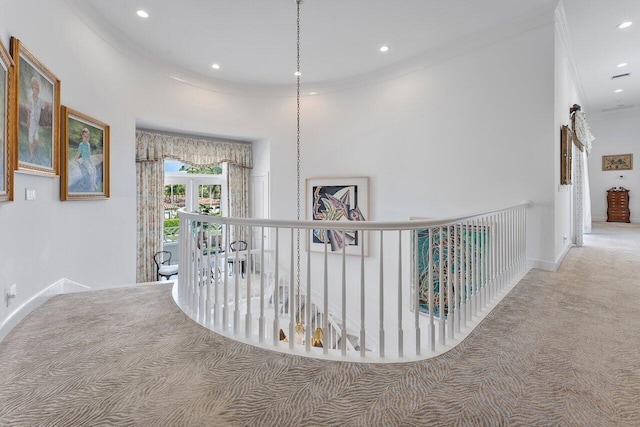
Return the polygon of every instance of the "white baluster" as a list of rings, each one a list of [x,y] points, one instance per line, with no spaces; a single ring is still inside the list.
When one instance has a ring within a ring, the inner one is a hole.
[[[264,253],[265,237],[264,225],[261,229],[261,237],[260,260],[260,306],[259,329],[259,341],[261,344],[264,340],[265,330],[265,286],[264,284],[265,274]]]
[[[240,326],[239,322],[240,316],[240,311],[239,307],[240,303],[239,280],[240,276],[238,273],[240,265],[240,242],[242,234],[240,225],[235,227],[236,232],[234,236],[236,243],[236,250],[234,256],[233,264],[234,284],[234,334],[240,334]]]
[[[421,355],[421,335],[420,320],[419,307],[420,287],[418,271],[419,269],[419,243],[418,245],[419,237],[419,229],[415,229],[411,230],[413,246],[413,258],[412,281],[414,285],[413,292],[414,325],[416,345],[416,355]]]
[[[369,244],[365,240],[365,231],[359,231],[359,235],[362,236],[361,244],[360,263],[361,277],[360,284],[361,290],[360,294],[361,298],[360,305],[361,318],[360,339],[360,356],[365,358],[366,352],[366,340],[365,317],[365,273],[364,256],[364,252],[365,244]]]
[[[251,254],[252,252],[253,231],[253,227],[250,226],[248,229],[247,244],[246,265],[246,282],[247,287],[246,294],[246,299],[247,303],[246,305],[245,328],[245,336],[248,340],[251,336],[252,316],[251,309],[252,291],[251,280],[253,264],[252,262],[253,258]]]
[[[447,267],[446,271],[447,283],[447,292],[446,297],[447,305],[447,320],[449,332],[449,337],[453,339],[454,337],[454,302],[455,298],[453,292],[453,278],[451,277],[453,273],[452,264],[452,258],[451,254],[452,248],[452,227],[447,225],[447,236],[446,240],[447,244]]]
[[[290,248],[290,275],[289,294],[287,307],[289,315],[289,332],[288,336],[289,342],[289,348],[293,350],[295,343],[295,317],[296,309],[295,305],[297,296],[295,293],[295,278],[294,251],[294,228],[291,229]]]
[[[323,335],[327,340],[331,341],[331,336],[328,325],[328,297],[329,299],[328,290],[328,246],[327,237],[330,230],[325,230],[324,247],[324,283],[323,294],[324,298],[323,305]],[[323,345],[323,354],[328,354],[329,345],[334,346],[325,342]]]
[[[444,278],[444,250],[443,227],[439,227],[438,232],[439,245],[438,246],[438,276],[439,316],[439,341],[440,345],[445,345],[445,313],[444,300],[446,286]]]
[[[280,251],[279,244],[279,228],[275,228],[275,274],[274,293],[273,297],[274,303],[273,337],[274,346],[278,346],[279,336],[279,255]]]
[[[454,294],[455,298],[454,311],[454,315],[453,319],[456,327],[456,332],[461,333],[462,294],[463,294],[461,283],[461,264],[462,246],[459,244],[461,237],[459,224],[454,224],[453,228],[454,236],[453,244],[454,266]]]
[[[432,228],[428,228],[428,246],[429,250],[428,263],[428,291],[429,323],[429,332],[430,350],[435,352],[435,335],[434,312],[434,286],[433,275],[434,267],[433,250],[434,252],[433,241]]]
[[[385,336],[384,329],[384,254],[383,232],[381,229],[380,234],[380,252],[379,267],[380,265],[379,274],[379,343],[379,357],[384,357],[385,353],[385,344],[384,340]]]
[[[347,340],[347,314],[346,279],[346,249],[347,243],[346,236],[344,231],[342,231],[342,239],[343,243],[342,252],[342,314],[341,339],[341,352],[342,356],[346,356]]]
[[[402,230],[398,230],[398,235],[398,294],[397,296],[398,302],[398,353],[399,357],[403,357],[403,330],[402,319],[403,315],[402,296]]]
[[[305,334],[305,348],[308,353],[311,349],[312,324],[311,326],[311,259],[311,252],[310,247],[307,253],[307,285],[306,292],[305,315],[305,327],[306,325]],[[308,230],[309,234],[308,237],[310,243],[312,240],[312,230]]]

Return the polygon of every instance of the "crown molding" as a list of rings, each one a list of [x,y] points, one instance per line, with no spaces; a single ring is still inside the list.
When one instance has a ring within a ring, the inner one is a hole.
[[[368,73],[337,80],[312,82],[302,82],[303,92],[315,91],[319,95],[347,90],[358,87],[369,86],[403,77],[428,68],[469,52],[498,43],[518,35],[553,25],[557,2],[551,2],[528,13],[502,23],[489,29],[474,33],[430,49],[414,57]],[[126,37],[121,31],[111,24],[106,24],[97,10],[90,4],[82,0],[64,0],[86,25],[108,44],[131,60],[152,68],[166,77],[182,84],[209,91],[238,96],[265,97],[295,97],[296,93],[295,85],[262,85],[218,79],[190,71],[168,62],[159,60]]]

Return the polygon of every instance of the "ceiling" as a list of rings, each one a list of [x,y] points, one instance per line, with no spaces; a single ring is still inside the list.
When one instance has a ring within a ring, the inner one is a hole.
[[[67,0],[84,13],[99,30],[118,42],[121,49],[132,50],[170,69],[221,82],[253,86],[286,86],[295,83],[296,55],[296,5],[292,0],[75,0]],[[301,7],[301,80],[308,86],[349,80],[394,68],[441,46],[497,28],[522,17],[553,7],[558,0],[303,0]],[[640,2],[636,0],[564,0],[570,45],[584,95],[585,111],[600,113],[604,110],[625,111],[640,107],[640,83],[637,75],[640,70]],[[634,21],[635,25],[623,30],[617,29],[616,25],[626,20]],[[138,9],[145,9],[150,16],[144,20],[135,14]],[[610,76],[630,72],[630,77],[612,80]],[[385,54],[378,51],[383,44],[391,48]],[[616,67],[621,61],[630,64],[624,68]],[[210,66],[215,63],[221,66],[216,70]]]

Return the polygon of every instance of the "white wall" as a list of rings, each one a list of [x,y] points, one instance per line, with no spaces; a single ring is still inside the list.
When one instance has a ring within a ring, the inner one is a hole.
[[[279,134],[260,127],[276,121],[268,108],[269,100],[229,96],[183,84],[165,76],[154,67],[129,55],[125,55],[91,29],[61,0],[3,0],[0,16],[0,38],[8,49],[10,36],[16,36],[54,73],[61,79],[61,103],[105,122],[111,126],[111,199],[101,201],[59,201],[59,178],[49,178],[19,173],[15,173],[15,202],[0,204],[0,291],[16,282],[19,294],[8,307],[0,303],[0,323],[14,310],[44,288],[64,278],[96,288],[135,283],[136,257],[136,181],[134,155],[134,134],[137,123],[208,135],[226,135],[254,141],[257,149],[256,170],[263,173],[269,169],[269,139],[262,136]],[[37,201],[25,201],[25,188],[36,189]]]
[[[374,220],[405,220],[412,216],[435,218],[506,206],[528,199],[534,203],[530,211],[528,257],[537,260],[553,261],[553,235],[545,230],[553,230],[555,136],[554,111],[553,26],[549,25],[467,53],[396,79],[378,84],[305,99],[303,175],[307,177],[336,176],[370,176],[371,210]],[[285,169],[291,160],[284,158],[272,161],[272,171]]]
[[[606,221],[607,204],[606,200],[607,190],[613,187],[621,186],[629,189],[631,222],[640,222],[640,168],[638,163],[640,159],[640,118],[637,114],[612,118],[599,117],[595,119],[588,119],[591,131],[595,138],[592,150],[588,161],[591,190],[592,216],[594,221]],[[625,154],[628,153],[634,154],[634,163],[633,170],[617,171],[602,171],[602,155]]]
[[[528,199],[534,203],[528,214],[528,258],[543,266],[554,261],[555,158],[557,130],[554,121],[554,39],[552,15],[547,23],[505,39],[465,51],[397,78],[303,99],[302,177],[335,176],[369,176],[371,180],[371,217],[376,220],[406,219],[411,216],[437,217],[506,206]],[[62,80],[62,103],[111,125],[111,199],[104,201],[59,202],[59,180],[16,173],[15,186],[16,202],[0,205],[1,247],[0,288],[17,282],[19,295],[9,308],[0,307],[0,321],[33,294],[63,277],[95,288],[135,282],[136,193],[135,188],[134,139],[135,124],[197,134],[226,136],[255,141],[258,172],[270,174],[272,218],[295,219],[295,100],[288,96],[235,95],[185,84],[167,77],[158,67],[119,50],[92,31],[62,0],[5,0],[0,18],[0,35],[6,46],[11,35],[16,36]],[[38,194],[35,202],[24,201],[24,188],[34,188]]]
[[[573,213],[572,206],[572,200],[574,189],[574,185],[560,185],[560,131],[562,125],[571,125],[570,114],[570,108],[575,104],[581,104],[574,77],[575,71],[572,66],[567,45],[568,35],[566,31],[563,8],[559,7],[556,16],[557,22],[555,36],[555,123],[554,146],[554,176],[555,210],[554,247],[555,267],[558,267],[571,246],[573,240],[572,217]],[[574,157],[579,152],[574,146]]]

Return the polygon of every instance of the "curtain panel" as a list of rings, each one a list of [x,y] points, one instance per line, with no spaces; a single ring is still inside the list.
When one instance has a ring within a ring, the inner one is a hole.
[[[590,189],[587,166],[587,158],[592,148],[592,143],[595,138],[590,132],[585,113],[581,109],[572,113],[572,117],[573,131],[577,140],[575,145],[579,150],[574,157],[575,161],[574,178],[574,198],[575,202],[574,217],[574,243],[578,246],[583,246],[583,234],[591,232],[591,220]]]
[[[164,158],[172,158],[193,166],[215,166],[227,162],[228,178],[227,176],[229,216],[247,217],[249,213],[249,204],[248,183],[249,169],[253,168],[252,149],[251,144],[167,134],[152,131],[136,130],[137,207],[138,211],[137,238],[137,283],[157,280],[153,255],[162,249],[164,176]]]

